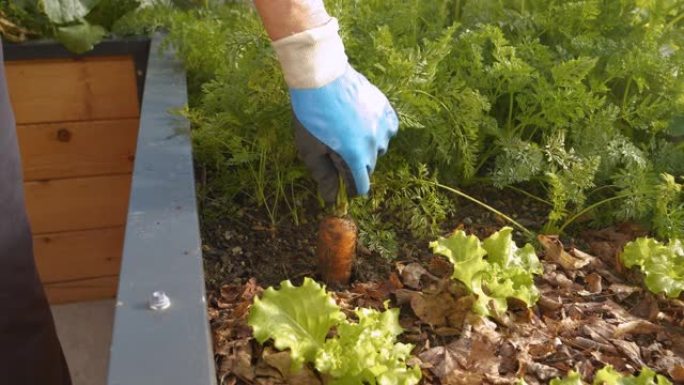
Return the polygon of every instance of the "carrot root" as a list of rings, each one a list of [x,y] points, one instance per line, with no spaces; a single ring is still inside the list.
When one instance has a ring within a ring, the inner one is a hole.
[[[346,217],[328,216],[323,219],[319,226],[317,253],[319,269],[322,279],[328,286],[335,287],[339,287],[348,285],[350,280],[352,270],[356,255],[357,235],[358,228],[352,219]]]

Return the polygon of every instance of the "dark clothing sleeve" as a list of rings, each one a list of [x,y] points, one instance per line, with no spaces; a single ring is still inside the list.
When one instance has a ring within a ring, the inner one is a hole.
[[[33,254],[31,232],[25,209],[20,161],[14,117],[12,112],[7,87],[1,41],[0,44],[0,385],[71,385],[70,377],[54,327],[52,315],[41,283],[37,272]]]

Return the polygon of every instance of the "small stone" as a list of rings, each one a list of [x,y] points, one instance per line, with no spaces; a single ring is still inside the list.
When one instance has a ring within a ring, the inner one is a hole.
[[[236,246],[231,249],[231,253],[234,255],[238,255],[242,254],[243,251],[241,247],[240,246]]]
[[[462,221],[464,225],[468,225],[468,226],[473,224],[473,220],[469,217],[465,217]]]

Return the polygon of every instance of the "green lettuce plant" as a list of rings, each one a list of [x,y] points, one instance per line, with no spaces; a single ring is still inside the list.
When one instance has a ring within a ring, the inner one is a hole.
[[[279,290],[268,288],[261,298],[255,298],[247,323],[252,327],[255,339],[262,344],[268,340],[273,340],[274,346],[279,350],[289,349],[292,357],[292,370],[299,370],[304,363],[312,363],[319,372],[329,375],[331,385],[393,384],[404,385],[413,385],[418,383],[422,375],[417,365],[410,367],[405,364],[414,346],[396,342],[396,337],[404,331],[398,323],[399,309],[387,309],[382,312],[371,309],[362,308],[354,310],[359,321],[352,322],[342,313],[329,293],[312,279],[306,278],[301,286],[296,287],[289,281],[283,281]]]
[[[638,376],[630,375],[625,375],[617,371],[611,365],[607,365],[596,372],[592,385],[671,385],[672,383],[665,377],[656,373],[651,369],[647,367],[642,368]],[[572,369],[564,378],[555,378],[550,381],[550,385],[583,385],[586,383],[582,381],[580,374]],[[522,379],[518,381],[517,385],[526,385],[527,383]]]
[[[597,372],[592,385],[671,385],[672,383],[665,377],[656,373],[656,372],[646,366],[642,368],[638,376],[630,375],[628,376],[621,373],[614,369],[611,365],[607,365]]]
[[[630,268],[638,265],[644,276],[644,280],[646,285],[649,290],[655,293],[663,293],[669,297],[674,298],[679,297],[684,289],[684,243],[679,239],[671,239],[668,244],[664,244],[654,239],[646,237],[642,237],[635,240],[626,245],[620,257],[621,261],[626,267]]]
[[[477,298],[472,309],[479,314],[490,316],[502,315],[507,309],[507,298],[515,298],[522,301],[530,307],[539,299],[539,293],[534,283],[534,274],[541,274],[543,269],[532,245],[527,244],[522,248],[518,248],[512,238],[513,228],[505,227],[493,234],[482,242],[474,235],[469,236],[460,230],[455,232],[447,238],[440,237],[438,240],[431,242],[430,246],[435,253],[443,255],[454,265],[454,272],[452,278],[461,281]]]

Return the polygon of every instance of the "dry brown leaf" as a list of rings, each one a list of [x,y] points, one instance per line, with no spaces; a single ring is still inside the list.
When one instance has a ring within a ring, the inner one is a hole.
[[[577,270],[587,265],[592,261],[589,259],[582,259],[573,256],[564,250],[563,245],[558,236],[552,235],[547,235],[539,234],[538,239],[545,251],[544,256],[548,260],[558,264],[567,270]]]
[[[404,285],[414,289],[418,290],[422,288],[421,281],[422,276],[428,273],[426,269],[418,263],[411,263],[403,268],[401,271],[401,277]]]
[[[419,293],[415,291],[406,289],[398,289],[393,293],[396,299],[397,305],[401,306],[405,304],[410,303],[413,297],[419,295]]]
[[[463,357],[465,352],[452,350],[449,346],[440,346],[428,350],[420,354],[419,357],[423,363],[423,367],[427,368],[439,378],[443,379],[460,366],[458,361],[461,360],[465,363],[465,359]]]
[[[433,295],[429,295],[421,293],[412,297],[411,302],[411,307],[418,318],[425,323],[435,326],[443,326],[447,325],[447,316],[452,309],[456,306],[456,302],[451,294],[447,292],[443,292]]]
[[[442,278],[447,278],[451,276],[453,272],[453,265],[444,258],[439,256],[433,256],[430,261],[428,267],[428,271],[437,277]]]
[[[222,375],[230,373],[246,381],[253,381],[256,375],[255,370],[252,364],[252,351],[251,342],[248,340],[238,340],[236,341],[230,341],[231,349],[230,353],[222,358],[220,368],[218,373]]]
[[[643,298],[629,311],[638,317],[647,319],[652,321],[656,321],[660,312],[660,311],[657,299],[649,293],[644,293]]]
[[[589,292],[594,294],[601,293],[603,289],[602,286],[602,277],[596,273],[591,273],[585,277],[585,279],[587,283]]]
[[[312,369],[308,367],[305,367],[295,373],[291,373],[287,378],[287,384],[292,385],[320,385],[322,384],[321,380]]]
[[[468,313],[466,317],[466,322],[468,326],[472,328],[472,332],[483,336],[487,338],[491,343],[496,344],[500,342],[502,338],[501,334],[497,330],[497,324],[492,321],[488,318],[483,316],[472,313]]]
[[[586,320],[585,319],[585,324],[581,326],[580,331],[586,336],[596,341],[603,343],[609,344],[609,339],[616,338],[614,335],[616,328],[615,326],[610,324],[604,320],[599,318],[592,317]]]
[[[592,351],[591,355],[596,361],[600,362],[605,365],[610,365],[614,367],[617,371],[623,372],[627,370],[627,362],[622,356],[598,351]]]
[[[647,334],[656,333],[664,329],[661,326],[653,323],[646,320],[639,319],[641,320],[636,320],[627,322],[619,325],[615,330],[613,337],[616,338],[620,338],[628,334]]]
[[[607,352],[613,354],[618,354],[618,349],[614,346],[610,344],[598,342],[591,339],[579,336],[572,339],[563,339],[564,343],[570,346],[574,347],[578,349],[590,351],[598,351]]]
[[[668,374],[671,376],[674,381],[680,382],[684,382],[684,365],[677,364],[670,370]]]
[[[455,369],[440,381],[444,385],[479,385],[483,384],[483,375],[479,373],[474,373],[467,370]]]
[[[435,334],[441,337],[447,337],[456,336],[460,334],[461,333],[461,329],[459,328],[447,327],[439,327],[434,330]]]
[[[399,289],[403,288],[403,284],[400,279],[397,273],[396,272],[392,272],[389,277],[388,281],[388,285],[390,285],[391,289],[390,291],[393,292]]]
[[[451,373],[455,370],[465,368],[467,364],[467,359],[471,346],[471,331],[466,328],[459,339],[445,346],[441,346],[432,348],[419,354],[419,357],[422,363],[422,368],[427,368],[440,379],[446,378]]]
[[[552,344],[547,342],[545,343],[537,343],[528,345],[527,349],[531,357],[536,360],[542,359],[556,352],[557,348]]]
[[[502,374],[514,376],[518,368],[518,362],[517,358],[518,352],[514,344],[509,341],[505,341],[507,342],[502,343],[499,351],[499,355],[501,358],[499,369]]]
[[[541,295],[541,296],[537,303],[540,309],[546,313],[550,313],[554,312],[562,307],[562,301],[559,296],[552,297],[548,295]]]
[[[610,341],[624,354],[634,363],[635,367],[640,368],[646,365],[641,357],[641,353],[639,347],[635,342],[617,339],[614,339]]]
[[[496,354],[497,349],[496,345],[491,342],[484,336],[475,336],[471,343],[471,348],[467,360],[467,369],[471,372],[475,372],[484,374],[497,375],[499,374],[499,367],[501,360]]]
[[[289,376],[292,361],[291,360],[291,354],[287,351],[277,351],[271,348],[265,348],[262,354],[262,358],[265,362],[265,363],[274,368],[285,378]]]
[[[608,286],[608,290],[616,294],[617,298],[621,301],[633,294],[633,293],[641,291],[641,288],[629,285],[615,283]]]
[[[460,330],[475,301],[475,297],[471,295],[461,297],[456,300],[455,306],[448,310],[447,319],[448,325],[454,328],[458,328]]]
[[[558,377],[562,375],[561,371],[553,367],[532,361],[528,358],[524,359],[520,363],[520,367],[525,369],[523,373],[527,373],[532,374],[542,381],[547,381],[553,378]]]

